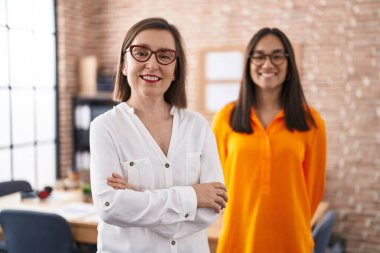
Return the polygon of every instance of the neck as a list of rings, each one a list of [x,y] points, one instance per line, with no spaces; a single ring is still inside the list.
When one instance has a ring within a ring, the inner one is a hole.
[[[281,89],[280,87],[277,89],[267,90],[259,89],[261,88],[256,88],[256,96],[257,102],[255,106],[256,111],[257,110],[277,110],[281,109],[280,97]]]
[[[170,112],[171,106],[170,104],[166,103],[163,97],[151,98],[153,97],[140,97],[138,98],[131,96],[129,100],[127,102],[128,105],[132,107],[137,115],[147,115],[161,117],[168,117]]]

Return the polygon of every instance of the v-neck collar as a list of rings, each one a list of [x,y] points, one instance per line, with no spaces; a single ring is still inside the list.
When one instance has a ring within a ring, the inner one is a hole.
[[[121,106],[123,106],[126,110],[132,117],[134,122],[139,130],[140,130],[151,146],[154,150],[159,159],[163,162],[170,162],[173,158],[176,149],[176,145],[178,141],[179,118],[178,115],[179,109],[173,105],[170,110],[170,113],[173,117],[172,128],[169,146],[167,156],[164,153],[156,141],[148,130],[140,119],[135,113],[134,108],[129,105],[124,101]]]
[[[281,108],[280,110],[271,121],[265,129],[262,123],[258,117],[258,116],[255,111],[253,107],[251,109],[251,121],[252,121],[257,125],[265,132],[267,132],[269,128],[273,125],[276,120],[280,119],[285,117],[283,108],[282,110]]]

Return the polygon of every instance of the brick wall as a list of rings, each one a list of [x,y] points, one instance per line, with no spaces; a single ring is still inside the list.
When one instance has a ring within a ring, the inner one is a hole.
[[[338,220],[334,232],[348,239],[348,253],[371,253],[380,252],[380,63],[380,0],[341,0],[329,1],[325,0],[283,1],[276,0],[244,1],[189,0],[185,1],[171,0],[158,1],[95,0],[57,0],[59,71],[61,168],[64,174],[71,164],[72,133],[71,124],[71,99],[77,88],[77,58],[87,54],[96,54],[102,68],[112,71],[116,68],[118,54],[124,34],[132,24],[146,17],[161,16],[176,24],[181,31],[185,41],[189,62],[188,91],[191,108],[196,108],[198,84],[198,54],[202,48],[211,46],[246,45],[253,33],[264,26],[281,28],[301,50],[301,61],[299,65],[302,75],[303,84],[309,103],[320,111],[326,122],[328,134],[328,167],[326,199],[338,213]]]
[[[63,0],[57,0],[57,7],[56,11],[57,19],[57,39],[58,61],[59,117],[60,159],[61,176],[65,177],[67,173],[71,168],[72,164],[73,131],[72,130],[72,102],[73,96],[78,92],[78,59],[83,56],[95,53],[94,29],[96,29],[92,22],[93,10],[91,0],[78,1],[72,0],[67,1]]]

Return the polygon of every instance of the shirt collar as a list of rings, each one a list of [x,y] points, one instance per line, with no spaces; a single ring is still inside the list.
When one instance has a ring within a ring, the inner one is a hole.
[[[260,125],[262,123],[258,123],[260,122],[256,113],[255,112],[254,108],[252,106],[251,111],[251,120],[255,122],[255,123]],[[284,111],[282,108],[276,115],[273,119],[272,122],[273,122],[278,119],[281,119],[285,117],[284,112]]]
[[[173,116],[178,113],[178,108],[175,106],[173,104],[170,111],[170,115]]]
[[[128,102],[123,102],[121,103],[124,108],[125,108],[128,113],[133,114],[134,114],[134,108],[133,108],[126,103]]]
[[[134,108],[129,105],[128,104],[127,102],[123,102],[121,103],[123,107],[125,107],[127,112],[131,114],[135,114],[134,109]],[[173,104],[170,110],[170,115],[175,116],[173,115],[177,114],[178,110],[179,109],[175,106]]]

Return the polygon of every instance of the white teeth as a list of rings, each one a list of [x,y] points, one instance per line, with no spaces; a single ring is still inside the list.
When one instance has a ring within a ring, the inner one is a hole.
[[[141,77],[145,80],[153,81],[157,81],[160,79],[158,77],[152,76],[143,76]]]
[[[262,73],[260,74],[264,77],[271,77],[275,76],[275,73]]]

